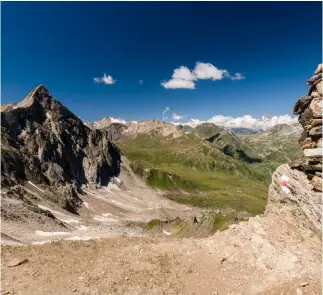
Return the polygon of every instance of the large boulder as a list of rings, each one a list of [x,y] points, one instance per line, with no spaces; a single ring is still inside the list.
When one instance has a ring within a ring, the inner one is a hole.
[[[316,118],[322,118],[322,97],[314,97],[310,104],[310,108],[313,114],[313,117]]]
[[[312,98],[311,96],[303,96],[299,98],[295,105],[293,110],[293,114],[301,114],[308,106],[311,102]]]
[[[322,198],[321,193],[313,190],[314,188],[304,172],[292,169],[286,164],[278,167],[272,177],[272,182],[269,189],[268,203],[266,207],[265,214],[273,214],[284,215],[291,214],[304,226],[321,233],[322,231]]]

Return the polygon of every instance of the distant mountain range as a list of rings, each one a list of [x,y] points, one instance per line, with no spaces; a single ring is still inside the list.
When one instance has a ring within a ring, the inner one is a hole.
[[[286,124],[277,125],[273,128],[266,131],[243,128],[226,128],[210,123],[203,123],[193,127],[186,125],[176,125],[155,120],[147,120],[135,122],[117,122],[108,118],[94,122],[93,127],[108,131],[111,139],[130,160],[134,171],[152,186],[167,191],[170,198],[182,203],[191,204],[204,207],[217,206],[221,203],[228,205],[227,200],[236,209],[245,210],[251,213],[255,211],[261,212],[266,200],[258,201],[259,191],[263,190],[263,196],[271,179],[272,171],[281,164],[290,162],[300,157],[301,151],[297,142],[302,129],[298,123],[290,125]],[[240,202],[242,195],[244,202]],[[241,195],[236,191],[241,191]],[[258,206],[254,207],[255,202]]]
[[[194,128],[202,124],[211,124],[222,127],[228,129],[237,134],[254,134],[270,130],[276,126],[296,126],[300,124],[292,120],[285,120],[289,122],[287,123],[277,124],[272,127],[264,129],[260,128],[230,127],[223,127],[222,125],[218,125],[211,122],[204,122],[200,123],[194,122],[195,123],[190,122],[186,123],[171,123],[161,122],[155,119],[151,120],[131,121],[127,121],[122,119],[109,117],[104,117],[103,119],[92,122],[83,122],[87,125],[92,128],[101,129],[109,126],[114,123],[118,123],[126,125],[135,124],[139,122],[143,122],[154,121],[165,124],[169,124],[180,127],[180,129],[187,130]],[[263,121],[266,121],[266,118],[262,118]]]

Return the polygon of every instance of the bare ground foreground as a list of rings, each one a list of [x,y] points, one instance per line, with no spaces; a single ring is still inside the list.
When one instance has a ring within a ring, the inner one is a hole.
[[[217,233],[212,237],[201,239],[136,238],[124,237],[85,241],[60,241],[49,244],[22,246],[2,246],[2,294],[67,294],[212,294],[286,294],[321,294],[321,241],[317,235],[296,225],[292,219],[268,217],[257,217],[233,226],[227,231]],[[13,267],[7,266],[13,258],[28,259],[26,263]]]
[[[7,230],[2,238],[6,245],[2,245],[1,266],[2,294],[10,295],[91,294],[95,295],[118,294],[157,294],[186,294],[251,295],[255,294],[292,295],[314,295],[321,294],[321,264],[322,258],[321,235],[322,228],[321,221],[322,203],[321,194],[314,192],[305,174],[299,171],[290,169],[288,165],[281,165],[273,175],[273,181],[269,189],[269,201],[264,216],[256,216],[245,222],[233,225],[227,230],[206,238],[176,238],[172,235],[154,237],[138,236],[134,232],[123,237],[118,234],[113,234],[118,228],[112,227],[112,233],[101,236],[97,239],[75,241],[51,239],[32,244],[36,235],[31,232],[22,239],[15,240],[20,236],[5,223]],[[129,209],[126,219],[136,221],[148,216],[146,206],[135,212]],[[148,212],[159,212],[160,204],[165,208],[170,204],[166,199],[163,204],[161,197],[156,196],[154,202],[159,201],[156,209],[148,208]],[[95,200],[88,197],[86,201],[93,207],[93,214],[98,214]],[[288,186],[282,189],[282,179],[288,179]],[[82,214],[82,222],[92,218]],[[117,198],[116,192],[110,198]],[[126,178],[121,175],[126,186]],[[177,207],[178,212],[185,208]],[[54,211],[58,218],[62,216]]]
[[[72,227],[70,217],[65,216],[66,212],[51,210],[56,217],[71,226],[68,233],[58,240],[59,236],[37,236],[36,227],[28,228],[20,224],[21,228],[13,230],[13,222],[5,221],[2,225],[3,234],[2,241],[1,267],[2,295],[46,295],[91,294],[95,295],[118,294],[142,294],[153,295],[157,294],[246,295],[260,294],[285,295],[314,295],[321,294],[321,263],[322,259],[321,230],[322,199],[320,193],[316,193],[304,173],[290,169],[288,165],[282,165],[275,171],[270,189],[268,203],[264,217],[256,216],[207,238],[176,238],[172,235],[150,237],[130,228],[126,230],[122,221],[130,221],[134,222],[165,214],[195,214],[193,209],[178,205],[157,195],[152,195],[141,183],[132,182],[133,178],[126,174],[120,176],[125,188],[121,190],[116,189],[111,191],[108,198],[104,195],[90,195],[91,191],[83,197],[89,208],[83,208],[76,226]],[[113,221],[111,227],[95,225],[92,220],[101,213],[101,208],[120,219],[121,223]],[[82,230],[91,240],[70,241],[65,238],[81,234]],[[143,199],[137,200],[123,192],[129,191],[128,187],[139,192]],[[288,179],[288,184],[283,191],[281,184],[283,179]],[[108,229],[108,233],[102,233],[100,229]],[[113,199],[118,206],[113,206]]]

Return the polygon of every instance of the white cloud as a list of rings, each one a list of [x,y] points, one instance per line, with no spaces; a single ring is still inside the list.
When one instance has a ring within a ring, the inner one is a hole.
[[[199,79],[210,79],[214,81],[217,80],[221,80],[228,75],[228,71],[226,70],[222,70],[217,68],[213,65],[209,63],[205,63],[197,62],[195,67],[193,71],[196,78]]]
[[[171,109],[167,106],[166,106],[162,113],[164,115]]]
[[[174,72],[172,76],[173,79],[184,80],[189,81],[196,80],[196,78],[192,72],[186,67],[185,66],[181,66],[180,68],[174,70]]]
[[[162,82],[161,84],[164,88],[169,89],[195,89],[195,83],[191,81],[180,79],[172,79],[166,82]]]
[[[107,76],[105,72],[103,75],[103,77],[99,78],[100,77],[95,77],[94,80],[95,83],[102,83],[108,85],[115,84],[116,82],[116,80],[111,77],[113,76],[108,75]]]
[[[185,66],[182,66],[174,70],[173,74],[171,79],[166,82],[162,82],[161,84],[164,88],[169,89],[195,89],[195,82],[199,80],[203,80],[207,79],[215,81],[220,80],[227,78],[234,80],[240,80],[245,78],[239,73],[235,73],[232,77],[227,70],[223,69],[219,69],[210,63],[197,62],[194,69],[192,70]]]
[[[145,84],[144,83],[144,81],[142,80],[138,80],[138,83],[141,85]]]
[[[233,80],[241,80],[246,78],[242,75],[243,74],[237,73],[236,72],[234,76],[230,76],[230,79]]]
[[[168,118],[168,116],[166,116],[166,113],[171,109],[167,106],[166,106],[162,113],[162,118],[163,120],[167,120]]]
[[[184,118],[186,116],[183,116],[179,114],[174,112],[172,115],[172,119],[175,120],[180,120]]]
[[[194,127],[202,123],[212,123],[216,125],[225,127],[230,128],[247,128],[256,130],[257,129],[268,130],[279,124],[287,124],[289,125],[297,123],[298,121],[296,117],[292,117],[289,115],[285,115],[269,117],[264,116],[261,118],[254,118],[248,114],[244,116],[235,118],[230,116],[217,115],[205,121],[197,119],[190,119],[188,122],[180,124],[192,126]],[[178,124],[177,122],[173,124]]]

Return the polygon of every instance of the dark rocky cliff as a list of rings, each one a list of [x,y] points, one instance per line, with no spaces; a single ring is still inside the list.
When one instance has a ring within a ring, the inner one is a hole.
[[[29,95],[22,101],[4,110],[1,114],[1,129],[2,133],[1,140],[2,145],[1,162],[1,182],[3,187],[9,187],[29,181],[47,186],[54,192],[53,198],[65,208],[73,212],[79,201],[76,193],[81,191],[82,185],[90,186],[107,185],[111,177],[120,174],[120,153],[116,146],[110,141],[108,132],[104,130],[93,130],[84,125],[81,119],[75,115],[59,102],[53,98],[44,86],[40,85],[31,91]]]

